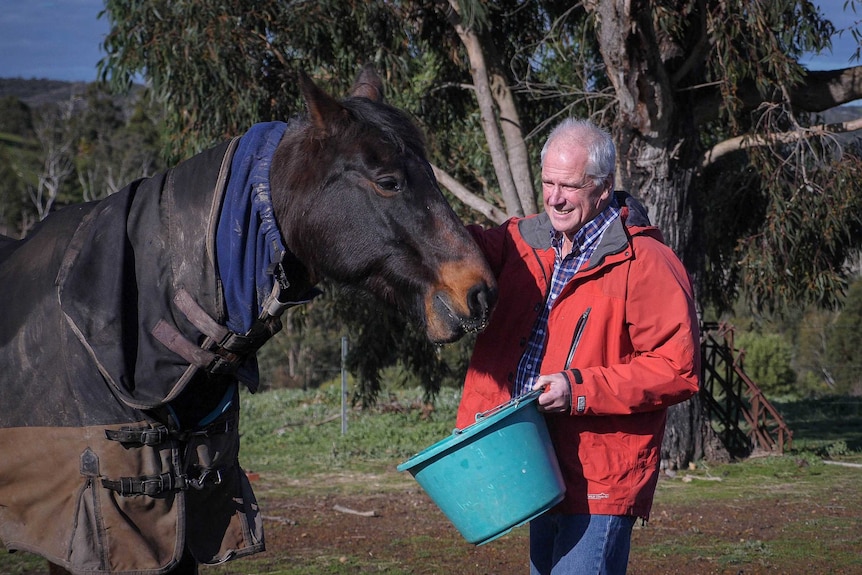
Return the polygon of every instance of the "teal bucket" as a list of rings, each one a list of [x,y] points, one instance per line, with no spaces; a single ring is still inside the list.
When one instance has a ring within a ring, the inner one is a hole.
[[[540,515],[562,500],[565,487],[543,415],[537,409],[538,390],[477,416],[477,422],[461,430],[456,429],[452,435],[420,452],[396,468],[400,471],[408,471],[469,543],[479,545],[489,542]]]

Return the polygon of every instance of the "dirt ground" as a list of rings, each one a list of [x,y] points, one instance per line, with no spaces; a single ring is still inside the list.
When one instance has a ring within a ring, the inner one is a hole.
[[[202,573],[265,573],[275,571],[287,564],[304,565],[312,573],[401,573],[455,575],[504,575],[529,573],[527,527],[520,527],[502,538],[479,547],[468,544],[421,489],[389,495],[359,496],[332,495],[268,500],[263,503],[268,552],[254,557],[255,565],[242,566],[248,559],[241,559],[221,567],[204,569]],[[657,505],[647,526],[637,525],[633,537],[628,575],[684,575],[837,574],[862,573],[862,561],[856,570],[829,567],[829,553],[837,550],[833,536],[821,555],[794,559],[779,549],[772,550],[770,542],[799,517],[798,503],[784,502],[779,496],[744,506],[732,501],[697,507]],[[849,517],[859,528],[858,511],[836,505],[814,505],[806,508],[804,521],[828,524]],[[698,542],[709,542],[703,553],[674,551],[680,543],[698,549]],[[725,542],[728,551],[721,556],[710,556],[708,551],[716,541]],[[851,539],[847,545],[858,545],[859,538]]]
[[[272,573],[313,575],[382,573],[422,575],[526,575],[528,571],[528,528],[523,526],[497,540],[478,547],[468,544],[418,485],[374,495],[339,494],[338,485],[320,486],[319,495],[299,495],[278,489],[260,489],[259,494],[266,535],[267,552],[201,569],[201,575],[264,575]],[[628,575],[862,575],[862,519],[859,514],[858,495],[847,496],[840,487],[833,492],[815,494],[803,499],[775,491],[755,500],[712,501],[694,505],[656,501],[650,522],[645,526],[638,523],[633,533]],[[42,562],[11,570],[15,575],[44,575],[47,564]],[[11,574],[0,568],[1,575]]]

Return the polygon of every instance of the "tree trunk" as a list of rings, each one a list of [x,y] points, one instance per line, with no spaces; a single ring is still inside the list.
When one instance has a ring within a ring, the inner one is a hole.
[[[509,160],[498,123],[494,105],[495,101],[492,92],[490,74],[485,59],[485,54],[478,34],[471,28],[466,27],[459,14],[460,7],[457,0],[449,0],[451,10],[448,14],[449,21],[455,29],[465,47],[470,64],[470,69],[481,117],[481,123],[488,144],[492,162],[506,207],[508,216],[524,216],[525,214],[509,164]]]
[[[661,454],[662,467],[673,470],[684,468],[691,462],[703,459],[705,452],[704,443],[705,443],[707,423],[699,394],[687,402],[672,407],[668,412],[665,435],[662,443]]]
[[[614,130],[618,154],[618,187],[639,198],[648,209],[651,221],[662,231],[666,242],[680,257],[688,270],[693,271],[696,300],[699,293],[700,270],[703,266],[701,242],[695,225],[697,210],[691,189],[698,165],[697,148],[697,133],[686,111],[690,108],[676,101],[672,82],[666,70],[649,6],[639,0],[591,0],[585,6],[597,16],[601,53],[617,97],[619,109]],[[677,469],[703,457],[710,429],[699,397],[670,408],[662,452],[664,464]]]

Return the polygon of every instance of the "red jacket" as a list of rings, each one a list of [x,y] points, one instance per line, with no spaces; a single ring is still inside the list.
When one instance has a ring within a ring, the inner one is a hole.
[[[648,518],[659,472],[660,454],[667,407],[690,398],[698,391],[700,364],[698,324],[690,281],[685,269],[671,249],[662,243],[660,231],[648,225],[643,209],[630,198],[620,217],[605,233],[593,256],[563,290],[549,315],[547,346],[540,373],[546,374],[568,370],[574,404],[570,414],[545,416],[567,487],[565,499],[554,509],[559,512],[626,515]],[[509,401],[516,369],[548,293],[555,255],[550,243],[550,223],[546,214],[519,219],[511,219],[499,227],[486,230],[473,225],[470,229],[499,280],[499,299],[487,329],[479,335],[467,374],[457,420],[459,429],[474,423],[475,415]],[[578,319],[588,307],[592,308],[572,363],[564,366]]]

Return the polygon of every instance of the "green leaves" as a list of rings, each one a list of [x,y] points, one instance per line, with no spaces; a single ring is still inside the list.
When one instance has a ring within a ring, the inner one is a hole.
[[[848,155],[829,161],[826,157],[812,156],[811,160],[788,165],[784,156],[776,158],[764,151],[755,155],[761,163],[761,185],[767,202],[763,221],[753,233],[740,239],[737,249],[741,283],[748,288],[753,306],[758,310],[779,311],[800,303],[810,303],[832,309],[840,304],[847,282],[847,270],[843,267],[862,229],[862,194],[858,183],[862,174],[862,160],[858,156]]]
[[[848,292],[845,305],[836,318],[828,333],[826,344],[826,358],[829,369],[829,374],[835,387],[835,393],[846,393],[857,396],[862,392],[862,362],[859,351],[862,344],[862,279],[853,283]]]
[[[783,90],[785,99],[789,88],[803,80],[804,70],[797,60],[806,52],[817,52],[831,47],[831,38],[835,29],[831,23],[823,19],[816,7],[808,0],[777,1],[757,0],[727,0],[708,3],[707,23],[711,53],[706,62],[709,72],[706,81],[719,83],[728,119],[734,124],[745,120],[736,115],[742,110],[743,101],[738,98],[738,91],[741,85],[752,81],[760,94],[768,98],[779,97]]]

